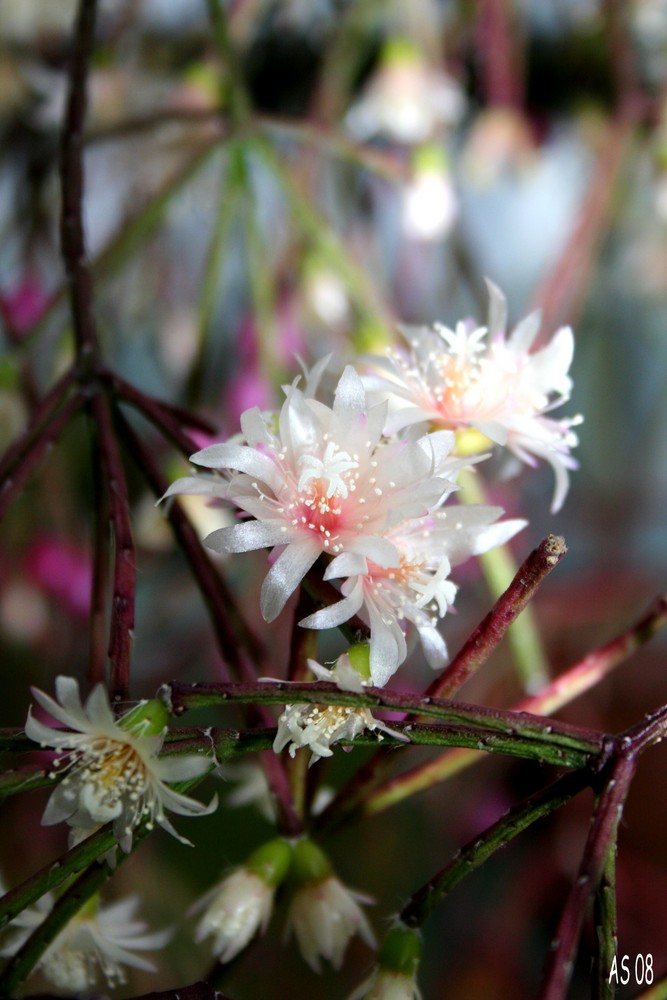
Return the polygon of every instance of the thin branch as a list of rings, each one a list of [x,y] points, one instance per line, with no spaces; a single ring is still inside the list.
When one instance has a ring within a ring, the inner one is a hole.
[[[521,108],[523,101],[523,70],[521,53],[517,51],[517,19],[513,15],[511,0],[480,0],[477,6],[476,43],[476,54],[481,83],[481,88],[488,105],[496,107]]]
[[[513,807],[502,817],[481,834],[475,837],[452,858],[451,862],[416,892],[400,912],[400,920],[409,926],[420,927],[434,909],[464,877],[482,865],[495,851],[504,846],[534,822],[559,808],[591,783],[593,774],[583,770],[573,773],[568,773]]]
[[[386,709],[428,716],[440,723],[454,726],[477,728],[483,734],[491,733],[510,738],[524,738],[546,747],[567,748],[595,755],[600,752],[603,734],[591,729],[585,729],[527,714],[430,698],[421,698],[411,693],[367,687],[360,693],[341,690],[331,683],[292,684],[282,681],[268,681],[253,685],[243,684],[187,684],[174,681],[164,686],[174,712],[178,715],[191,708],[223,704],[243,703],[268,704],[303,703]]]
[[[0,520],[4,517],[10,505],[23,488],[28,479],[45,455],[67,426],[74,415],[82,408],[85,401],[82,394],[70,395],[59,409],[54,409],[48,423],[44,425],[38,435],[26,435],[17,443],[24,446],[14,451],[10,465],[12,471],[1,480],[0,493]]]
[[[582,926],[592,896],[600,882],[609,854],[615,847],[618,826],[637,763],[636,754],[615,755],[608,765],[606,774],[600,777],[604,782],[597,804],[576,880],[573,884],[559,921],[545,968],[544,982],[538,1000],[564,1000],[570,979]]]
[[[553,713],[598,683],[636,650],[667,624],[667,596],[658,596],[644,615],[632,626],[609,642],[592,651],[576,664],[564,671],[539,693],[524,699],[514,706],[514,710],[546,715]]]
[[[595,989],[594,1000],[614,1000],[617,985],[610,979],[610,971],[617,952],[616,880],[616,843],[610,845],[603,873],[595,896],[594,915],[596,938],[594,980],[595,978]]]
[[[378,753],[357,772],[318,819],[318,824],[329,829],[362,808],[364,815],[374,814],[392,806],[409,796],[448,779],[461,770],[483,759],[485,755],[473,750],[453,749],[418,767],[406,771],[382,785],[377,784],[392,763],[388,754]],[[523,700],[512,707],[512,711],[524,711],[540,715],[550,715],[594,686],[667,623],[667,597],[659,597],[640,620],[620,635],[591,653],[559,676],[539,694]],[[642,723],[640,734],[645,732],[646,724]]]
[[[105,683],[106,677],[108,588],[109,584],[110,544],[110,520],[109,497],[106,479],[102,468],[93,455],[92,468],[94,491],[95,519],[93,566],[90,603],[90,634],[88,664],[88,681],[91,688],[98,683]]]
[[[87,102],[87,79],[94,41],[97,0],[81,0],[78,8],[69,74],[68,99],[62,135],[60,168],[62,200],[61,231],[61,247],[68,283],[75,339],[79,359],[86,358],[92,361],[97,358],[98,348],[93,309],[92,278],[87,260],[83,219],[84,174],[83,165],[83,133]]]
[[[207,607],[223,661],[232,667],[237,676],[244,676],[244,665],[240,654],[239,641],[253,659],[262,658],[265,654],[263,647],[243,620],[234,598],[225,585],[224,581],[207,555],[187,516],[178,502],[172,500],[164,509],[178,542],[189,565]],[[165,494],[168,484],[152,454],[143,444],[123,416],[118,412],[117,421],[125,444],[141,472],[158,499]]]
[[[567,551],[563,537],[548,535],[521,565],[508,588],[498,599],[491,610],[470,635],[459,652],[439,677],[428,688],[426,694],[445,698],[449,697],[461,687],[489,657],[501,641],[508,628],[530,601],[545,578],[563,558]]]
[[[198,449],[199,445],[183,428],[188,427],[208,435],[215,435],[217,428],[206,419],[185,409],[147,395],[114,372],[106,371],[101,374],[119,400],[128,403],[148,420],[183,453],[188,456]]]
[[[110,521],[113,529],[114,541],[113,592],[110,633],[109,654],[111,665],[110,692],[113,699],[122,701],[128,699],[136,578],[136,559],[131,527],[126,480],[114,432],[109,401],[99,393],[93,401],[93,411],[99,434],[100,455],[108,498]]]

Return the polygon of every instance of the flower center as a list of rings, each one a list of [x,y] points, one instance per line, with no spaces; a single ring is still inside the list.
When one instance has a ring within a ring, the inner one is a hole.
[[[119,815],[125,801],[139,811],[138,807],[145,796],[148,786],[145,763],[132,745],[101,737],[92,740],[79,755],[73,754],[68,766],[72,768],[70,772],[63,780],[63,784],[74,783],[81,788],[82,802],[94,818],[100,821],[113,818]]]
[[[298,496],[294,505],[296,517],[294,522],[322,536],[322,543],[326,549],[335,539],[343,509],[343,504],[356,489],[359,476],[359,463],[358,458],[339,448],[335,442],[329,441],[321,458],[308,454],[300,456],[298,463],[302,470],[297,486]]]

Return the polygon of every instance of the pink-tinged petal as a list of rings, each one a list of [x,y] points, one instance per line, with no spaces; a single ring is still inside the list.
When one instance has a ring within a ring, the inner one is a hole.
[[[245,473],[267,485],[274,490],[279,488],[281,481],[279,471],[271,458],[265,454],[247,446],[225,443],[212,445],[190,456],[190,461],[196,464],[215,469],[227,469]]]
[[[346,621],[358,612],[363,604],[363,588],[360,580],[355,583],[350,594],[339,601],[308,616],[299,622],[300,626],[312,629],[323,629],[336,627]]]
[[[277,520],[255,521],[244,522],[231,526],[214,530],[204,540],[204,544],[213,551],[220,554],[241,553],[287,543],[298,534],[288,527],[281,521]]]
[[[321,553],[318,543],[308,540],[290,544],[281,554],[271,568],[263,583],[260,598],[260,608],[265,621],[272,622],[281,612],[286,602]]]

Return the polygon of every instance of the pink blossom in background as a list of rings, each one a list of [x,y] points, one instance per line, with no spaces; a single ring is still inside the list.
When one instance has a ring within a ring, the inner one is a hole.
[[[28,331],[39,319],[47,307],[49,300],[49,296],[40,282],[29,276],[25,276],[10,290],[0,292],[0,312],[11,330],[19,335]]]
[[[60,539],[45,536],[32,544],[26,555],[26,570],[31,581],[59,603],[75,617],[86,617],[89,611],[92,580],[92,568],[89,554],[83,549]]]

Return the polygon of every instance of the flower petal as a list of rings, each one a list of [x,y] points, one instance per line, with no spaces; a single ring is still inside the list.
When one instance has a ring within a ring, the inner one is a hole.
[[[265,621],[272,622],[281,612],[286,602],[320,554],[320,549],[316,542],[308,540],[289,544],[270,569],[263,583],[260,598],[260,608]]]
[[[204,544],[213,551],[221,554],[240,553],[280,545],[290,541],[297,534],[290,531],[283,521],[272,519],[262,521],[256,520],[243,522],[230,526],[214,530],[205,537]]]

